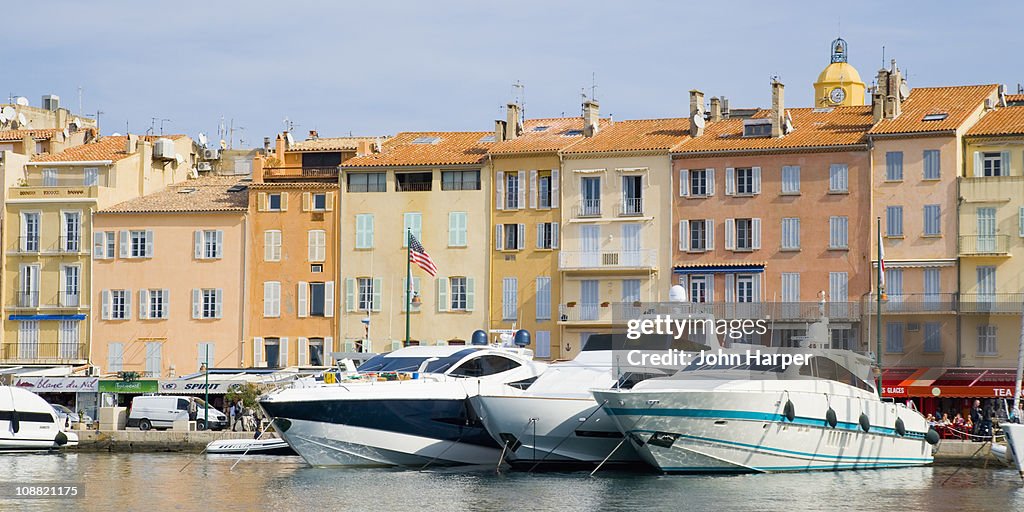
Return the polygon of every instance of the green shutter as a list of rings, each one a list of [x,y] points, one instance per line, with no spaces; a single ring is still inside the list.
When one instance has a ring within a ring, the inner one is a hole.
[[[357,310],[357,307],[355,291],[356,280],[353,278],[346,278],[345,281],[346,305],[346,311],[352,312]]]
[[[437,287],[437,310],[441,312],[449,310],[448,293],[448,278],[443,276],[436,277]]]
[[[475,286],[474,279],[470,277],[466,277],[466,307],[467,311],[474,311],[475,295]]]
[[[372,284],[373,288],[372,293],[372,302],[371,309],[374,311],[381,311],[381,302],[382,282],[382,278],[373,278]]]

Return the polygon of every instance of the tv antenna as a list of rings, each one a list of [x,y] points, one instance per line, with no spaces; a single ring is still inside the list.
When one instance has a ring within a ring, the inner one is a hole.
[[[286,116],[283,120],[284,125],[285,127],[285,131],[292,132],[293,132],[295,127],[300,125],[297,124],[292,121]]]
[[[525,85],[520,80],[516,80],[512,85],[512,92],[514,101],[520,105],[521,120],[525,126],[526,101],[525,100]]]
[[[77,89],[78,93],[78,111],[81,112],[83,111],[83,106],[82,108],[83,102],[82,103],[83,93],[83,88],[80,84]]]
[[[596,72],[592,72],[592,77],[591,92],[590,99],[597,101],[596,100],[596,91],[597,87],[596,82]]]

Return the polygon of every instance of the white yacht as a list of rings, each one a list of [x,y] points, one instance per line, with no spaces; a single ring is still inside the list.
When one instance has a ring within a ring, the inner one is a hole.
[[[78,445],[78,438],[75,433],[63,431],[55,411],[43,398],[27,390],[9,386],[0,386],[0,452],[13,451],[48,451]]]
[[[514,347],[473,345],[469,346],[422,346],[408,347],[374,357],[359,367],[356,374],[343,374],[341,383],[285,389],[268,394],[260,399],[261,406],[273,422],[276,432],[312,466],[411,466],[473,464],[494,464],[500,456],[500,447],[487,433],[471,408],[468,398],[482,392],[497,392],[509,386],[527,386],[548,366],[532,361],[532,350]]]
[[[848,351],[826,349],[800,350],[795,353],[814,354],[806,364],[792,365],[748,363],[701,364],[699,359],[672,377],[648,379],[629,389],[594,389],[594,395],[643,459],[662,471],[673,473],[754,472],[856,469],[924,465],[932,462],[932,446],[939,438],[917,411],[891,401],[881,401],[871,382],[871,362],[867,357]],[[827,339],[827,319],[813,324],[809,330],[819,340]],[[749,345],[724,351],[740,354],[763,347]]]

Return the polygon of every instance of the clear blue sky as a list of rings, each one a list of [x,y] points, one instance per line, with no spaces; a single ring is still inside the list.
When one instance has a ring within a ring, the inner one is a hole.
[[[526,109],[530,118],[578,114],[581,88],[589,88],[595,72],[602,115],[613,113],[616,119],[686,116],[689,88],[729,97],[732,107],[770,104],[769,78],[777,74],[787,86],[787,106],[810,106],[812,82],[828,61],[829,43],[840,32],[850,45],[850,61],[869,84],[882,62],[882,47],[908,73],[910,87],[978,83],[1006,83],[1012,92],[1024,78],[1020,25],[1024,19],[1024,3],[987,1],[984,6],[957,2],[699,2],[596,2],[516,0],[511,2],[373,1],[354,2],[266,1],[87,2],[62,0],[44,4],[21,2],[6,5],[3,38],[6,49],[3,100],[10,94],[26,96],[36,106],[44,93],[60,94],[63,104],[77,111],[80,86],[84,112],[102,111],[103,132],[146,132],[153,118],[165,118],[164,131],[215,135],[222,116],[250,146],[282,130],[287,116],[301,139],[312,128],[322,136],[390,134],[408,130],[491,130],[517,79],[526,85]]]

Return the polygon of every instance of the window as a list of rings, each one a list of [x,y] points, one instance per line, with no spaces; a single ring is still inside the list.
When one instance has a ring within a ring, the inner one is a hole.
[[[510,251],[523,249],[525,245],[525,224],[498,224],[496,227],[496,250],[506,250]]]
[[[94,186],[98,185],[98,168],[92,167],[84,168],[83,183],[84,186]]]
[[[848,249],[848,217],[844,216],[832,216],[829,220],[830,233],[829,244],[830,249]]]
[[[622,281],[622,302],[629,304],[641,301],[641,281],[638,279],[627,279]]]
[[[267,196],[267,211],[282,211],[283,199],[282,201],[283,193],[268,193]]]
[[[450,277],[449,280],[450,306],[450,310],[457,311],[464,311],[468,310],[467,293],[467,277]]]
[[[852,329],[844,328],[834,328],[830,330],[831,346],[832,349],[843,350],[852,350],[853,346],[853,335],[854,331]]]
[[[81,267],[78,265],[64,265],[61,267],[62,279],[62,288],[59,295],[60,301],[60,306],[67,307],[78,307],[80,304],[80,281]]]
[[[904,323],[900,322],[888,322],[886,325],[886,351],[890,353],[904,353],[904,341],[903,337],[905,328]]]
[[[992,356],[997,355],[997,326],[993,325],[982,325],[977,327],[978,336],[977,337],[978,347],[977,351],[978,355],[987,355]]]
[[[326,295],[327,287],[324,282],[312,282],[308,284],[309,304],[309,316],[322,317],[328,316],[326,311],[327,299]]]
[[[924,236],[938,236],[941,234],[940,215],[940,205],[936,204],[924,205]]]
[[[467,237],[468,212],[449,212],[448,247],[466,247],[468,242]]]
[[[147,230],[132,230],[130,231],[122,231],[122,237],[121,256],[128,258],[149,258],[153,256],[153,231]]]
[[[903,181],[903,152],[901,151],[886,152],[886,181]]]
[[[782,231],[781,250],[800,250],[800,218],[782,218]]]
[[[510,172],[508,173],[504,173],[505,187],[504,205],[506,209],[516,209],[521,207],[519,200],[521,182],[520,184],[519,173]]]
[[[308,261],[315,262],[323,262],[326,258],[326,232],[323,230],[308,230]]]
[[[642,175],[628,175],[622,177],[622,192],[623,196],[622,215],[643,215],[642,192]]]
[[[355,249],[372,249],[374,246],[374,214],[356,214],[356,228]]]
[[[283,346],[281,338],[271,337],[263,339],[264,359],[268,368],[280,368],[282,361],[282,349],[286,350],[286,345]]]
[[[145,345],[145,370],[146,376],[153,377],[160,377],[162,372],[162,342],[147,342]]]
[[[74,212],[62,212],[63,218],[61,248],[63,252],[75,253],[81,251],[81,212],[76,211]]]
[[[40,212],[22,212],[21,239],[20,247],[22,252],[38,252],[40,249]]]
[[[551,320],[551,277],[542,276],[536,279],[536,302],[535,306],[536,310],[536,321]]]
[[[924,166],[923,179],[928,180],[937,180],[941,178],[940,165],[940,150],[924,150],[923,155]]]
[[[761,219],[757,218],[749,219],[726,219],[725,226],[725,249],[735,251],[747,251],[760,249],[761,225]]]
[[[422,243],[424,242],[422,235],[422,214],[417,212],[413,212],[409,213],[405,213],[403,217],[402,247],[407,247],[408,243],[408,234],[411,230],[413,236]]]
[[[580,300],[579,306],[580,310],[579,319],[587,321],[597,320],[599,315],[598,307],[600,302],[599,295],[599,280],[588,279],[580,281]]]
[[[1004,164],[1004,157],[1003,153],[997,152],[986,152],[981,154],[982,171],[981,176],[988,177],[1004,176],[1009,174],[1008,163],[1008,157],[1005,167]]]
[[[19,322],[18,345],[18,356],[23,359],[36,359],[38,356],[39,332],[39,320],[24,320]]]
[[[941,324],[937,322],[928,322],[924,324],[924,352],[929,353],[934,353],[941,352]]]
[[[52,168],[42,169],[43,187],[54,187],[58,186],[58,176],[57,169]]]
[[[118,320],[129,318],[129,300],[130,295],[128,290],[112,290],[109,292],[110,296],[110,314],[108,318]]]
[[[123,371],[123,354],[124,344],[120,342],[112,342],[108,344],[107,364],[109,372],[119,372]]]
[[[281,287],[280,282],[274,281],[266,281],[263,286],[264,290],[263,309],[263,317],[281,317],[280,298]]]
[[[195,242],[194,253],[195,259],[219,259],[222,257],[223,243],[223,230],[196,230],[194,236],[194,244]]]
[[[784,308],[789,305],[800,301],[800,273],[785,272],[781,274],[781,301],[783,302]]]
[[[782,194],[800,194],[800,166],[782,166]]]
[[[199,342],[197,345],[197,371],[202,369],[203,364],[206,364],[209,369],[215,366],[216,359],[215,350],[215,344],[211,342]]]
[[[322,273],[323,271],[323,264],[311,264],[310,267],[310,272],[313,273]]]
[[[693,197],[706,197],[713,194],[712,188],[713,178],[713,169],[694,169],[689,171],[689,195]]]
[[[745,119],[743,125],[743,137],[765,137],[771,135],[771,122],[767,119]]]
[[[888,206],[886,209],[886,236],[893,237],[903,237],[903,226],[902,222],[903,218],[903,210],[902,206]]]
[[[693,252],[708,251],[708,234],[709,228],[708,223],[704,220],[692,220],[688,222],[688,234],[686,234],[689,238],[689,251]]]
[[[559,224],[548,222],[546,223],[539,223],[537,226],[537,248],[542,249],[557,249],[559,246]]]
[[[539,174],[538,181],[538,204],[539,208],[544,209],[552,208],[552,177],[549,171],[543,171]]]
[[[40,264],[23,264],[20,266],[19,283],[19,294],[18,307],[39,307],[40,273]]]
[[[222,293],[221,289],[193,289],[193,318],[200,319],[216,319],[222,317]]]
[[[925,268],[923,271],[925,300],[928,302],[937,302],[941,293],[940,268]]]
[[[313,193],[311,197],[311,206],[313,211],[326,211],[327,207],[327,193]]]
[[[903,269],[895,268],[889,268],[885,270],[885,290],[890,299],[890,301],[897,302],[902,300],[903,292]]]
[[[749,250],[753,248],[753,232],[752,219],[735,219],[736,241],[736,250]]]
[[[442,171],[442,190],[446,191],[453,190],[481,190],[480,175],[480,171],[472,170],[465,171]]]
[[[107,231],[103,233],[104,237],[102,245],[102,256],[107,259],[112,259],[115,257],[116,247],[116,231]]]
[[[347,191],[351,193],[376,192],[386,192],[386,173],[382,172],[372,172],[370,173],[348,173],[347,178],[348,182],[347,187]]]
[[[169,290],[165,289],[149,289],[147,290],[140,290],[140,318],[159,319],[165,319],[169,317],[168,312]]]
[[[580,214],[583,216],[601,216],[601,177],[591,176],[581,178],[581,183],[582,201]]]
[[[690,301],[696,303],[701,303],[710,302],[712,290],[711,277],[707,275],[694,275],[689,277],[689,289]]]
[[[282,232],[278,230],[268,230],[264,232],[264,261],[271,262],[281,261],[282,252]]]
[[[362,311],[377,310],[374,306],[375,289],[374,284],[374,279],[370,278],[357,278],[358,291],[358,309]]]
[[[395,173],[396,182],[395,185],[397,192],[422,191],[430,191],[432,188],[432,178],[433,172],[417,172]]]
[[[550,331],[536,331],[535,349],[535,357],[546,359],[551,357],[551,346]]]
[[[735,302],[744,303],[750,303],[755,301],[755,294],[754,287],[755,277],[751,274],[737,274],[736,277]]]
[[[736,192],[737,195],[751,195],[755,194],[755,173],[753,168],[735,168]]]
[[[502,281],[502,319],[508,321],[514,321],[518,319],[517,310],[517,278],[511,277],[505,277]]]
[[[849,189],[849,177],[848,166],[845,164],[831,164],[829,172],[829,192],[834,193],[846,193]]]
[[[325,344],[324,338],[315,337],[313,338],[309,338],[307,342],[308,349],[308,356],[307,360],[309,365],[314,366],[324,366]]]

